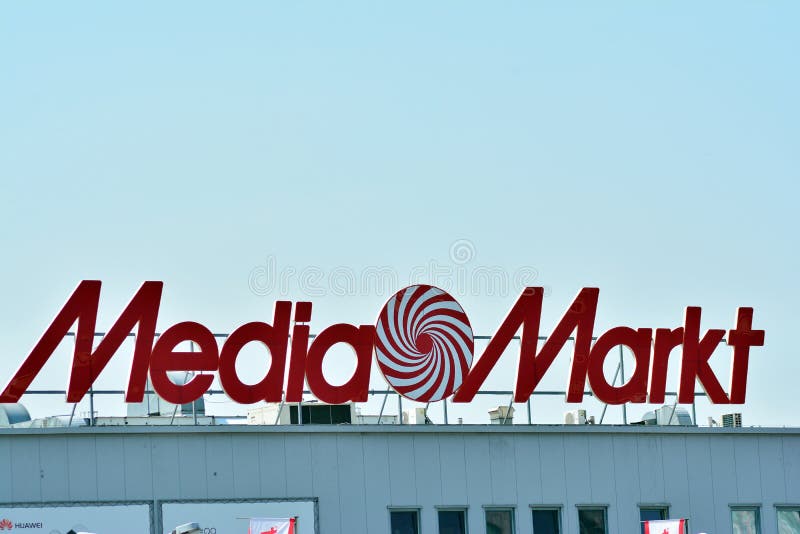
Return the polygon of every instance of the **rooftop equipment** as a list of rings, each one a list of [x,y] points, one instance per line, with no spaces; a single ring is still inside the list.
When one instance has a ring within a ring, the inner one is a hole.
[[[732,413],[728,414],[722,414],[722,427],[742,427],[742,413]]]
[[[499,406],[494,409],[489,411],[490,423],[496,425],[501,424],[508,425],[513,424],[514,406]]]

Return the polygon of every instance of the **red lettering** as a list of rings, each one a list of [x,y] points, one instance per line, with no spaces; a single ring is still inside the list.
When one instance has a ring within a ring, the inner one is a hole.
[[[715,404],[729,404],[730,400],[723,389],[708,362],[715,349],[724,336],[725,330],[711,329],[700,340],[700,331],[701,307],[687,307],[685,313],[683,351],[678,398],[678,403],[689,404],[694,401],[694,389],[696,379],[700,382],[710,401]]]
[[[729,331],[727,343],[733,347],[733,356],[730,391],[731,403],[740,404],[745,403],[746,391],[746,384],[750,347],[764,345],[765,334],[764,330],[752,330],[753,308],[746,307],[737,309],[737,317],[736,328]]]
[[[308,325],[296,325],[293,327],[291,347],[290,362],[286,392],[286,402],[301,402],[303,393],[306,369],[306,362],[310,329]],[[312,303],[308,302],[298,302],[296,306],[295,317],[295,322],[306,323],[310,321],[312,310]]]
[[[675,329],[656,329],[653,351],[651,362],[650,380],[649,403],[661,404],[665,403],[666,385],[669,357],[673,349],[683,344],[684,332],[683,326]]]
[[[278,300],[275,304],[273,318],[274,326],[261,322],[250,322],[236,329],[226,340],[221,351],[219,366],[219,376],[222,387],[227,395],[237,403],[250,404],[261,401],[272,402],[281,402],[292,302]],[[253,386],[241,382],[235,367],[237,357],[244,345],[253,341],[260,341],[271,353],[271,364],[263,380]]]
[[[364,402],[368,400],[369,381],[375,329],[372,325],[364,325],[357,327],[347,324],[336,324],[325,329],[315,338],[309,349],[306,364],[306,377],[310,390],[320,401],[331,404],[341,404],[349,401]],[[327,382],[322,371],[323,359],[330,348],[337,343],[345,343],[354,348],[357,361],[356,368],[351,378],[344,384],[340,386],[334,386]]]
[[[567,395],[567,402],[581,402],[583,395],[587,366],[599,290],[595,288],[585,288],[580,291],[538,354],[537,350],[543,293],[542,287],[529,287],[524,291],[494,335],[479,359],[475,363],[453,398],[453,402],[470,402],[518,330],[522,327],[520,353],[514,399],[518,403],[527,400],[573,332],[577,330],[569,389]]]
[[[636,330],[626,327],[617,327],[609,330],[598,338],[591,350],[589,360],[588,375],[590,386],[595,397],[606,404],[643,403],[647,401],[647,391],[652,330],[643,328]],[[611,349],[620,345],[628,346],[633,353],[636,361],[635,370],[628,382],[618,387],[613,386],[606,381],[604,370],[604,362]]]
[[[74,403],[80,401],[134,326],[138,322],[138,331],[136,335],[132,369],[126,393],[126,402],[140,402],[143,396],[163,283],[154,281],[145,282],[140,288],[93,352],[93,344],[101,285],[101,281],[82,281],[74,291],[10,381],[0,396],[0,404],[17,402],[76,321],[78,324],[72,365],[67,393],[67,402]]]
[[[171,371],[216,371],[218,367],[218,346],[212,333],[203,325],[193,322],[181,322],[169,328],[160,336],[153,349],[150,364],[150,376],[153,387],[160,397],[173,404],[184,404],[194,402],[206,392],[213,382],[214,375],[197,375],[184,384],[174,384],[167,374]],[[200,350],[195,352],[175,351],[175,347],[186,341],[193,341]]]

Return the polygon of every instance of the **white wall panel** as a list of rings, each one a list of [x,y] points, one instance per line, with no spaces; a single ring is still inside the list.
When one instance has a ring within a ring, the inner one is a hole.
[[[393,502],[390,485],[390,459],[387,436],[379,434],[363,434],[365,480],[364,487],[366,508],[364,512],[367,520],[367,532],[384,532],[388,527],[388,518],[387,505]]]
[[[319,514],[321,523],[330,526],[333,532],[341,532],[341,510],[339,498],[339,471],[337,445],[337,436],[333,434],[323,434],[311,440],[311,455],[310,462],[313,480],[313,495],[320,497],[319,506]]]
[[[260,496],[260,469],[259,446],[258,436],[252,435],[241,435],[231,444],[234,451],[232,460],[233,462],[234,498],[251,498]],[[283,440],[280,440],[282,446]]]
[[[368,532],[366,514],[362,513],[366,508],[366,497],[364,491],[366,473],[365,472],[363,441],[360,434],[343,434],[336,436],[337,450],[337,467],[339,475],[338,486],[339,507],[341,511],[340,519],[341,525],[341,532]],[[358,511],[358,513],[351,513],[351,511]]]
[[[178,458],[180,485],[180,494],[182,498],[189,499],[208,498],[208,493],[206,483],[206,450],[205,441],[202,436],[192,434],[178,437]]]
[[[66,438],[58,436],[50,436],[39,441],[40,468],[39,476],[41,480],[42,500],[54,501],[62,499],[64,495],[69,495],[68,459],[67,452]]]
[[[310,458],[310,443],[307,435],[286,436],[279,434],[258,435],[258,464],[253,466],[253,470],[258,470],[259,476],[259,495],[269,497],[292,496],[303,496],[305,491],[310,495],[311,479],[308,465]]]
[[[98,470],[97,461],[96,440],[94,436],[82,436],[78,439],[66,439],[68,460],[67,464],[69,483],[69,499],[76,501],[94,501],[100,498],[97,474]]]
[[[390,487],[390,504],[396,506],[417,505],[416,482],[414,463],[413,434],[398,434],[390,436],[388,440],[389,464],[389,476],[388,483]]]
[[[438,439],[441,480],[441,505],[455,505],[464,506],[468,501],[465,444],[463,436],[454,434],[441,434]]]
[[[12,452],[11,440],[5,439],[0,439],[0,502],[9,502],[14,500],[12,488],[12,464],[14,460]]]
[[[800,440],[796,439],[782,439],[783,451],[784,473],[784,479],[787,495],[786,502],[794,504],[800,504]]]
[[[690,504],[691,502],[690,527],[693,532],[718,532],[717,528],[715,510],[715,506],[723,506],[727,507],[727,503],[716,502],[714,495],[715,486],[712,476],[710,441],[709,436],[704,435],[686,437],[686,443]]]
[[[710,440],[710,448],[712,471],[712,480],[714,488],[714,498],[717,505],[714,507],[717,529],[724,531],[731,531],[730,504],[739,504],[736,483],[736,470],[733,446],[733,438],[726,435]]]
[[[152,498],[154,489],[153,482],[153,474],[151,454],[151,441],[149,436],[145,435],[125,436],[121,443],[124,451],[125,485],[125,498],[129,500],[147,500]],[[203,471],[203,464],[199,464],[200,470]]]
[[[181,491],[179,441],[179,437],[166,435],[152,441],[152,455],[154,483],[153,484],[155,496],[159,498],[173,498],[174,495],[180,495]]]
[[[0,503],[198,499],[317,499],[321,533],[387,532],[389,506],[420,506],[424,534],[437,532],[436,506],[467,506],[471,534],[484,533],[484,506],[505,505],[515,506],[518,534],[531,534],[530,505],[561,505],[563,533],[577,532],[577,504],[607,504],[610,532],[635,533],[638,526],[638,504],[670,504],[672,517],[689,517],[692,532],[726,532],[730,530],[729,504],[761,504],[763,534],[775,534],[775,503],[800,503],[800,432],[705,429],[653,429],[586,427],[481,428],[469,427],[316,427],[300,428],[101,429],[91,430],[0,431]]]
[[[126,499],[125,486],[125,464],[124,459],[125,451],[123,447],[123,437],[116,435],[98,435],[95,439],[95,445],[97,468],[97,481],[98,495],[104,500],[122,500]],[[19,501],[24,499],[14,498]]]
[[[660,437],[656,435],[644,435],[636,440],[639,480],[640,498],[642,502],[663,502],[665,499],[664,486],[664,472],[662,444]]]
[[[303,497],[314,494],[313,490],[311,436],[307,434],[287,435],[284,439],[284,457],[277,453],[273,459],[266,455],[274,449],[270,446],[265,447],[262,443],[261,456],[262,465],[266,464],[270,469],[274,469],[276,478],[274,485],[270,482],[265,485],[266,474],[262,469],[262,491],[264,495],[272,495],[279,496],[279,473],[281,469],[281,458],[285,459],[284,473],[285,479],[286,495],[290,497]],[[277,439],[278,435],[264,435],[262,441],[267,442]]]
[[[732,440],[735,463],[735,468],[737,495],[738,503],[761,503],[763,499],[760,474],[761,470],[761,459],[759,455],[757,437],[745,435]]]
[[[641,502],[639,483],[639,463],[637,457],[636,439],[626,435],[619,434],[612,436],[613,457],[612,462],[614,474],[614,484],[616,495],[615,506],[608,511],[609,520],[614,517],[617,525],[632,524],[639,520],[638,511],[636,505]],[[570,510],[570,515],[574,512]]]
[[[11,441],[12,475],[12,483],[13,497],[15,501],[40,501],[42,496],[41,485],[41,469],[39,450],[39,439],[31,437],[25,437]]]
[[[205,439],[207,469],[205,469],[208,498],[215,499],[231,498],[234,494],[233,471],[233,444],[231,435],[208,435]]]

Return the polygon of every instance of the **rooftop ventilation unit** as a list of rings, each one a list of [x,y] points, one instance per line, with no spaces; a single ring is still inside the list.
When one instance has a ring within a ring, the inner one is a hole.
[[[131,403],[127,404],[127,417],[134,417],[159,416],[171,416],[175,411],[176,415],[189,416],[195,415],[200,416],[205,416],[205,408],[204,399],[202,396],[192,403],[182,404],[176,413],[176,405],[169,403],[154,393],[146,393],[141,403]],[[188,383],[194,377],[194,373],[178,372],[169,372],[168,374],[171,381],[177,385],[183,385]],[[153,388],[148,377],[146,384],[146,391],[153,391]]]
[[[722,414],[722,427],[742,427],[742,413],[732,413],[728,414]]]
[[[316,402],[305,402],[299,406],[299,412],[302,416],[302,421],[298,421],[298,403],[277,404],[273,403],[248,410],[247,422],[251,425],[270,425],[323,424],[327,425],[346,424],[352,424],[355,418],[355,404],[334,405]]]
[[[489,411],[490,423],[493,424],[503,424],[508,425],[513,424],[514,406],[498,406],[497,408]]]
[[[9,403],[7,404],[0,404],[0,427],[8,427],[15,424],[31,421],[31,418],[26,408],[21,403]]]
[[[587,414],[586,410],[582,409],[570,411],[564,414],[564,423],[567,425],[582,425],[587,424]]]

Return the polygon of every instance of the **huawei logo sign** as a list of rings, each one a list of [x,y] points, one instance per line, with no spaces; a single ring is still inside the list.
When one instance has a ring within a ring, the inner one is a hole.
[[[8,530],[12,530],[13,526],[12,522],[10,520],[3,518],[0,522],[0,531]]]

